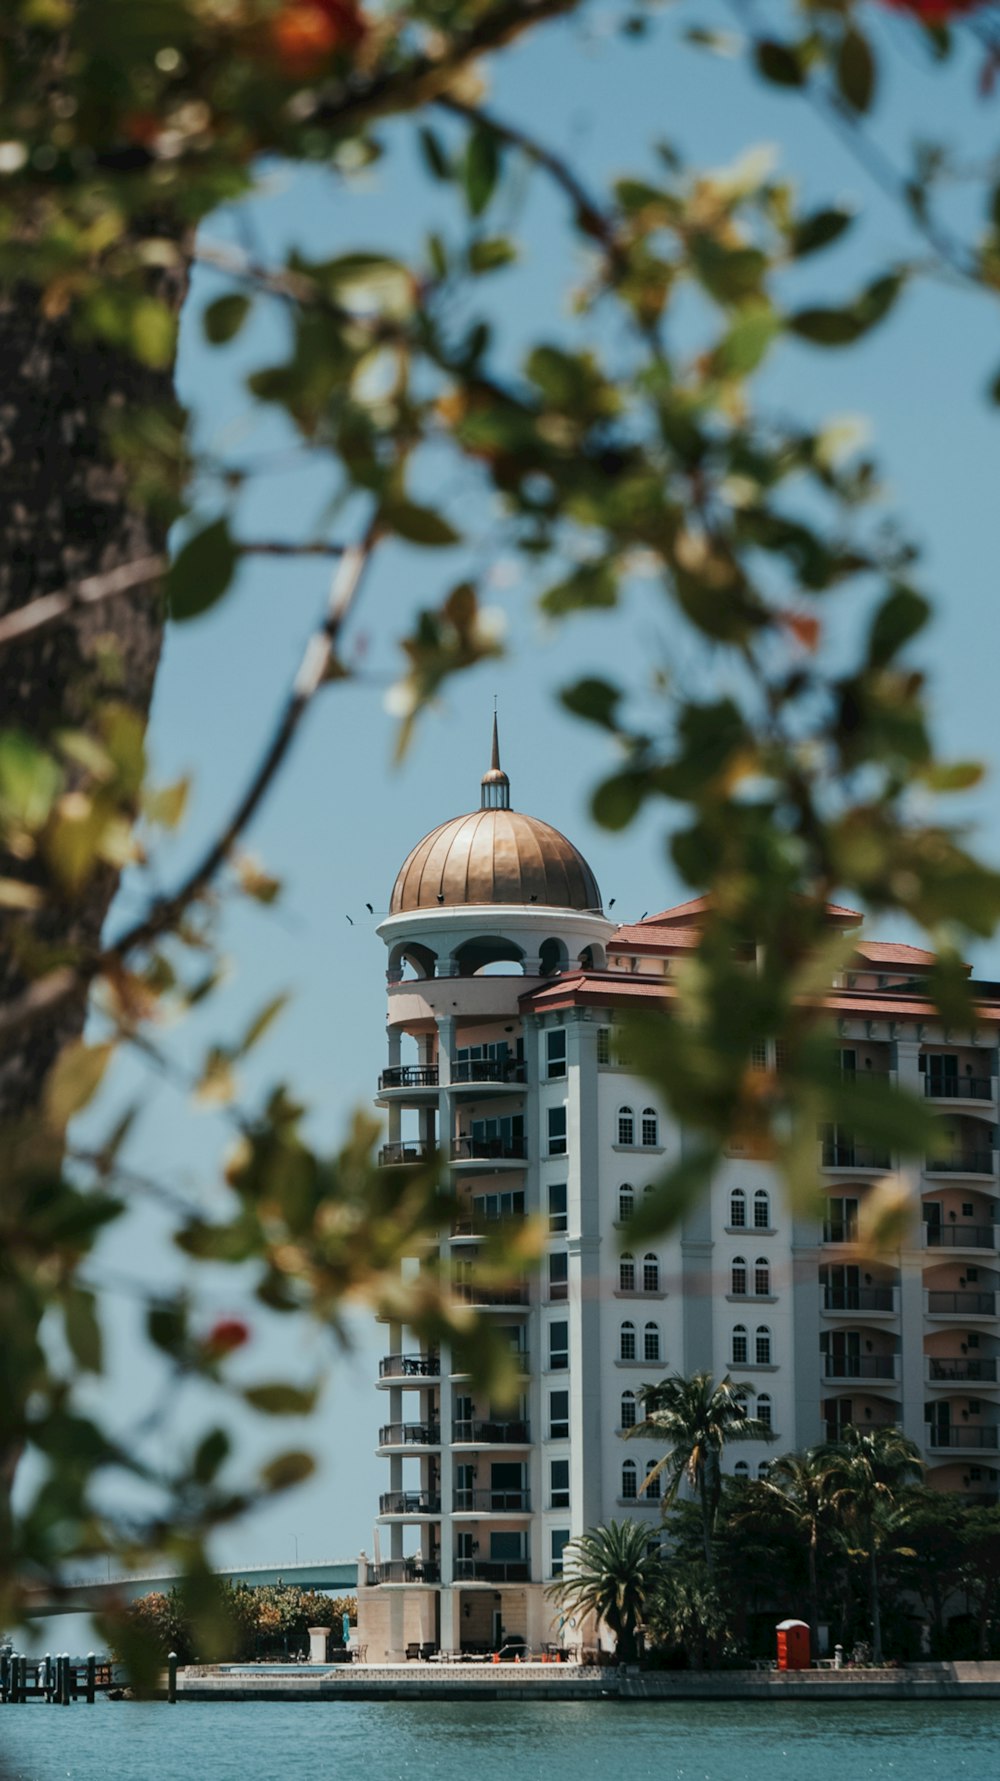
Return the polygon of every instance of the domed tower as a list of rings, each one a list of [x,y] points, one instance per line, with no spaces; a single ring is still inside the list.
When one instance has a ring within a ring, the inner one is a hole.
[[[480,809],[446,820],[417,843],[404,861],[393,888],[389,915],[378,928],[388,950],[388,1059],[378,1087],[390,1130],[380,1158],[388,1166],[413,1162],[437,1147],[448,1160],[462,1213],[440,1242],[457,1290],[492,1318],[520,1357],[524,1389],[522,1404],[498,1417],[451,1368],[449,1357],[422,1349],[395,1324],[378,1381],[389,1400],[378,1451],[389,1460],[389,1488],[380,1498],[380,1558],[377,1589],[361,1589],[373,1650],[397,1659],[415,1645],[493,1649],[502,1638],[538,1646],[551,1613],[544,1600],[541,1462],[536,1433],[541,1421],[542,1305],[537,1282],[492,1292],[477,1284],[473,1265],[479,1245],[497,1219],[518,1219],[549,1205],[548,1160],[565,1165],[567,1136],[567,1033],[531,1013],[530,996],[560,976],[604,971],[612,924],[603,913],[597,881],[579,850],[550,824],[511,808],[509,779],[502,768],[494,717],[491,762],[481,781]]]

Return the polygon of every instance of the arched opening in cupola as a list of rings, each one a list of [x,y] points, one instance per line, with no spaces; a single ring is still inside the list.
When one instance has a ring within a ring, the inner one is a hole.
[[[462,978],[488,973],[492,974],[513,975],[523,973],[524,952],[513,941],[501,936],[481,936],[470,939],[457,949],[453,956],[455,973]]]

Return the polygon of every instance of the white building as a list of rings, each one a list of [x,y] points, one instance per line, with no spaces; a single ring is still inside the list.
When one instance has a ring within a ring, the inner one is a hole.
[[[663,1000],[675,964],[698,943],[699,900],[623,928],[606,918],[593,874],[572,844],[546,823],[511,810],[494,729],[493,764],[482,780],[482,809],[446,822],[416,845],[399,872],[381,934],[388,948],[388,1061],[379,1086],[390,1129],[382,1161],[402,1164],[439,1145],[450,1161],[464,1214],[441,1240],[458,1288],[484,1309],[521,1356],[522,1403],[498,1414],[451,1367],[448,1353],[426,1353],[396,1325],[377,1381],[386,1405],[379,1449],[389,1464],[380,1506],[380,1557],[360,1589],[361,1636],[371,1661],[400,1658],[412,1647],[491,1649],[503,1641],[574,1642],[545,1597],[568,1539],[613,1516],[659,1520],[659,1499],[639,1489],[658,1448],[620,1435],[635,1420],[637,1388],[670,1372],[729,1374],[754,1386],[755,1413],[773,1424],[776,1446],[740,1444],[726,1463],[752,1477],[772,1452],[811,1445],[846,1424],[898,1423],[923,1450],[930,1482],[978,1499],[997,1498],[1000,1328],[995,1135],[1000,985],[979,985],[975,1030],[947,1030],[925,993],[930,953],[858,939],[852,967],[829,993],[845,1070],[887,1072],[926,1095],[941,1114],[941,1146],[909,1175],[916,1213],[908,1246],[878,1262],[858,1263],[850,1248],[863,1198],[894,1164],[833,1131],[817,1141],[827,1193],[826,1221],[790,1217],[769,1166],[732,1154],[707,1194],[669,1236],[622,1256],[620,1226],[685,1143],[683,1132],[616,1048],[616,1018],[645,999]],[[489,1292],[468,1282],[468,1263],[493,1220],[536,1213],[549,1222],[543,1274],[517,1289]],[[855,912],[830,906],[832,925],[859,927]]]

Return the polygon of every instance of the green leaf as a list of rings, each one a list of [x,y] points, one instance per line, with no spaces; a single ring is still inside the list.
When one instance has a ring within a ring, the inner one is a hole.
[[[478,126],[470,136],[463,167],[462,178],[468,206],[471,214],[475,217],[480,215],[486,208],[494,190],[500,171],[500,156],[497,138],[491,130]]]
[[[292,1450],[276,1456],[262,1468],[259,1475],[264,1488],[271,1492],[277,1492],[291,1487],[301,1482],[312,1474],[315,1469],[315,1461],[313,1456],[303,1451]]]
[[[97,1374],[101,1373],[103,1350],[101,1329],[97,1318],[94,1294],[81,1288],[71,1288],[65,1299],[63,1311],[65,1332],[68,1345],[79,1368]]]
[[[648,785],[646,776],[633,771],[624,771],[609,778],[596,789],[591,801],[591,808],[595,821],[603,827],[612,831],[622,830],[631,822],[641,807]]]
[[[826,208],[799,218],[795,224],[790,237],[790,250],[795,257],[800,258],[824,248],[839,238],[851,225],[854,219],[853,213],[844,209]]]
[[[875,93],[877,69],[874,57],[868,41],[860,31],[852,27],[846,31],[840,45],[836,68],[837,85],[841,96],[853,110],[863,114],[869,110]]]
[[[316,1387],[304,1388],[281,1382],[272,1382],[246,1388],[242,1394],[246,1402],[253,1408],[266,1415],[308,1415],[315,1406],[318,1393]]]
[[[769,82],[785,87],[800,88],[805,84],[806,75],[800,57],[791,47],[777,40],[760,40],[755,47],[755,60],[758,71]]]
[[[207,340],[214,345],[225,344],[235,337],[246,319],[251,307],[250,299],[243,294],[233,293],[218,298],[205,309],[202,320],[203,331]]]
[[[911,588],[901,585],[893,588],[875,613],[869,633],[868,648],[868,661],[874,667],[886,667],[905,645],[925,627],[932,615],[931,607],[926,599]]]
[[[437,133],[428,126],[424,125],[419,128],[418,137],[423,160],[432,177],[439,181],[448,181],[453,177],[451,161]]]
[[[517,259],[517,249],[509,239],[504,237],[494,237],[476,240],[470,247],[468,255],[469,268],[473,273],[480,274],[496,270],[512,263]]]
[[[562,704],[571,712],[614,732],[617,728],[616,712],[621,699],[621,690],[603,679],[588,676],[561,691],[560,696]]]
[[[153,297],[142,297],[131,304],[129,333],[131,345],[137,357],[152,368],[163,370],[172,365],[176,351],[177,324],[173,311],[165,302]]]
[[[41,828],[47,819],[62,781],[62,775],[57,762],[20,732],[11,731],[0,735],[0,818],[32,832]]]
[[[56,1060],[46,1080],[44,1094],[45,1115],[51,1124],[60,1128],[87,1105],[99,1087],[115,1048],[112,1042],[90,1045],[78,1039],[65,1047]]]
[[[193,1478],[200,1484],[210,1484],[231,1452],[231,1440],[225,1429],[217,1426],[204,1436],[195,1452],[192,1468]]]
[[[825,346],[843,346],[853,344],[884,318],[895,303],[904,282],[902,275],[892,274],[875,281],[851,304],[839,309],[818,307],[797,312],[790,317],[787,324],[790,331],[814,344]]]
[[[719,376],[744,376],[756,369],[763,360],[776,336],[782,331],[782,319],[768,303],[752,303],[739,310],[735,321],[712,355],[713,368]]]
[[[443,516],[436,511],[405,499],[386,503],[382,511],[383,522],[390,529],[409,542],[426,547],[446,547],[460,542],[460,536]]]
[[[251,1021],[233,1055],[238,1058],[246,1055],[259,1041],[274,1021],[280,1016],[290,999],[289,992],[282,992],[267,1003]]]
[[[226,517],[220,517],[186,542],[171,565],[167,578],[167,592],[171,617],[177,621],[184,621],[200,615],[216,604],[228,589],[239,559]]]
[[[613,608],[617,603],[618,594],[616,573],[613,565],[603,560],[596,563],[582,565],[567,578],[544,593],[539,600],[540,609],[549,616],[558,617],[574,611]]]

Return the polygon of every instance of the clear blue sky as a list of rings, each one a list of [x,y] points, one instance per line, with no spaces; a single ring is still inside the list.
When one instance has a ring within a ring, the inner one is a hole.
[[[584,671],[616,672],[638,685],[654,658],[685,672],[691,657],[666,603],[634,597],[625,616],[545,630],[505,562],[497,564],[495,596],[510,624],[511,658],[454,683],[400,771],[391,770],[393,727],[383,708],[384,683],[397,670],[393,642],[418,604],[438,598],[454,568],[440,556],[393,547],[376,566],[353,631],[367,642],[362,680],[330,690],[317,705],[249,841],[288,886],[278,912],[242,910],[226,922],[233,980],[208,1017],[169,1036],[171,1055],[191,1070],[211,1038],[230,1035],[279,988],[296,998],[245,1080],[248,1096],[280,1076],[311,1103],[313,1132],[334,1143],[354,1106],[369,1103],[384,1056],[384,953],[364,904],[384,911],[397,867],[416,838],[443,819],[476,804],[495,692],[514,803],[551,821],[578,842],[623,920],[666,905],[684,893],[666,866],[661,815],[614,839],[589,822],[588,791],[611,762],[603,740],[559,711],[552,690]],[[925,546],[926,580],[941,601],[930,658],[942,735],[952,753],[995,761],[998,606],[995,594],[999,419],[981,393],[1000,362],[996,309],[984,299],[928,283],[908,297],[889,327],[846,356],[782,346],[768,375],[770,399],[801,416],[866,413],[887,474],[887,499]],[[609,36],[604,12],[542,31],[497,67],[490,102],[564,151],[592,182],[653,166],[649,144],[666,136],[692,161],[717,167],[758,142],[772,143],[811,201],[854,200],[864,217],[850,243],[800,273],[802,296],[821,301],[852,290],[880,254],[918,250],[906,224],[799,99],[759,86],[740,61],[707,57],[682,43],[682,27],[700,18],[730,28],[730,12],[710,1],[671,7],[638,44]],[[150,744],[161,777],[192,771],[197,790],[186,831],[157,864],[168,884],[232,804],[277,710],[326,589],[322,564],[261,561],[245,566],[235,591],[219,611],[169,635],[155,697]],[[308,1433],[324,1457],[319,1480],[219,1542],[230,1560],[315,1555],[347,1556],[369,1547],[381,1466],[372,1455],[381,1404],[372,1386],[380,1340],[362,1324],[355,1358],[334,1361],[322,1413]],[[433,218],[455,230],[454,200],[427,184],[407,126],[386,130],[387,158],[352,189],[321,170],[273,173],[271,188],[247,208],[241,227],[265,254],[294,242],[310,253],[365,247],[411,250]],[[288,443],[274,422],[251,427],[240,381],[247,369],[281,352],[282,316],[262,313],[233,348],[214,352],[201,342],[197,313],[218,282],[196,276],[183,334],[178,381],[204,441],[237,457]],[[976,101],[972,66],[932,76],[911,32],[870,10],[891,64],[872,127],[890,147],[932,126],[972,154],[992,144],[1000,109]],[[492,282],[491,302],[507,353],[538,330],[567,331],[566,291],[578,269],[561,199],[536,181],[521,223],[525,266]],[[225,1136],[223,1124],[143,1076],[146,1107],[128,1158],[135,1167],[207,1192]],[[327,491],[322,476],[289,468],[256,479],[240,520],[248,536],[304,537],[317,525]],[[161,1279],[173,1265],[155,1214],[143,1210],[110,1247],[107,1270],[136,1266]],[[316,1333],[270,1329],[261,1319],[250,1363],[265,1376],[329,1353]],[[126,1423],[141,1412],[150,1380],[130,1359],[133,1308],[115,1300],[116,1407]],[[995,775],[974,803],[986,847],[995,856],[1000,810]],[[295,1445],[303,1431],[243,1428],[247,1454],[284,1432]],[[212,1281],[213,1306],[240,1309],[235,1282]],[[192,1399],[180,1421],[189,1436],[206,1407]],[[141,903],[144,885],[123,888],[121,911]],[[231,215],[205,232],[233,239]],[[122,1068],[112,1092],[125,1092],[134,1072]],[[996,954],[985,948],[979,968],[997,972]]]

